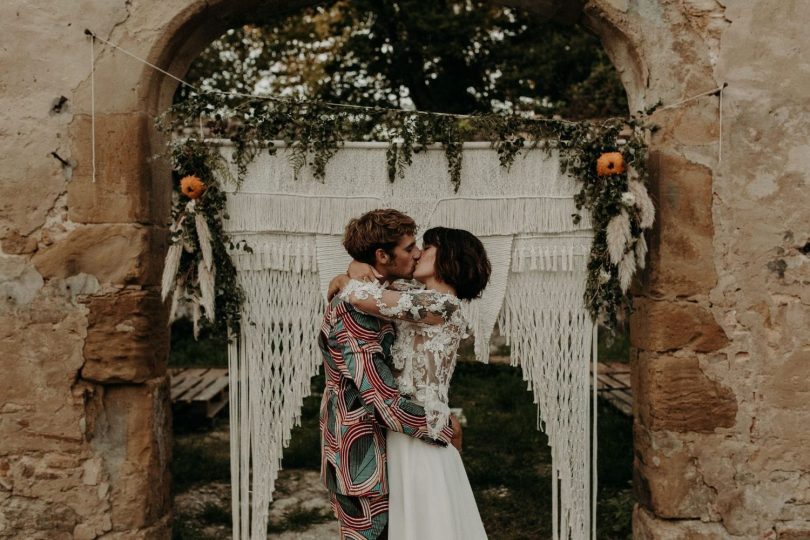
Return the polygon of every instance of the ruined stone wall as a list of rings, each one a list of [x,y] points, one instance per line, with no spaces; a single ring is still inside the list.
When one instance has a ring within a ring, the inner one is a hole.
[[[14,0],[0,3],[2,67],[0,75],[0,399],[0,538],[38,539],[167,538],[169,527],[170,407],[165,369],[168,341],[166,315],[156,291],[167,235],[157,212],[162,199],[151,190],[149,119],[138,104],[134,90],[143,75],[138,65],[99,49],[97,148],[97,182],[93,185],[89,122],[89,43],[82,30],[88,26],[103,35],[131,33],[148,43],[149,31],[141,9],[156,11],[157,2],[31,2]]]
[[[589,3],[585,10],[620,70],[622,61],[636,60],[638,66],[624,77],[632,102],[639,108],[671,104],[723,84],[722,157],[718,149],[720,97],[705,97],[671,108],[660,108],[651,119],[661,127],[653,138],[651,161],[659,220],[651,238],[651,263],[635,290],[637,297],[631,323],[632,363],[636,399],[634,432],[636,489],[640,503],[633,518],[636,538],[810,538],[810,451],[807,447],[810,376],[810,215],[808,181],[810,118],[810,62],[795,53],[810,49],[810,36],[803,27],[810,18],[810,3],[801,1],[740,1],[702,0],[646,2],[611,1]]]
[[[650,266],[635,287],[637,312],[631,318],[636,409],[636,481],[640,503],[633,518],[636,538],[805,538],[810,536],[810,453],[806,448],[810,422],[810,276],[806,244],[810,239],[807,179],[810,126],[809,3],[805,0],[589,0],[581,17],[600,37],[622,75],[633,110],[673,103],[725,83],[722,164],[718,158],[718,96],[709,96],[653,114],[660,128],[651,142],[659,222],[651,237]],[[89,53],[85,27],[179,74],[210,40],[237,20],[306,2],[190,0],[65,0],[55,3],[8,0],[1,3],[0,138],[0,389],[0,538],[167,538],[169,517],[170,412],[165,371],[168,338],[157,286],[167,239],[168,173],[150,160],[161,144],[150,128],[152,115],[168,102],[174,84],[108,47],[97,47],[96,88],[97,182],[91,180]],[[515,0],[523,6],[571,18],[570,2]]]

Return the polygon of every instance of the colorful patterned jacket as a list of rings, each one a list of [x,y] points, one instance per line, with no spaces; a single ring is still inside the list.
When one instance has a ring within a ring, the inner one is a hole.
[[[453,432],[448,425],[442,430],[437,441],[427,436],[427,424],[423,407],[400,394],[390,367],[390,349],[395,337],[392,323],[359,312],[350,304],[335,297],[327,308],[319,336],[319,345],[323,354],[326,385],[320,409],[320,421],[322,452],[321,469],[322,481],[329,491],[349,496],[376,496],[388,493],[386,458],[386,430],[393,430],[443,446],[449,444]]]

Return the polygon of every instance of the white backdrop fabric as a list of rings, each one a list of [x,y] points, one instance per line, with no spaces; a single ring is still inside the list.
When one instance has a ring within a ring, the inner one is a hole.
[[[261,155],[251,165],[240,189],[229,188],[225,228],[234,241],[245,240],[254,252],[232,251],[239,281],[247,294],[241,333],[229,347],[231,403],[231,453],[234,538],[241,540],[266,538],[268,511],[283,451],[300,416],[302,402],[321,363],[317,334],[325,304],[326,285],[334,275],[345,272],[349,259],[341,244],[341,235],[348,220],[374,208],[396,208],[414,217],[421,231],[433,226],[460,227],[481,237],[493,266],[492,278],[482,298],[464,306],[474,332],[476,357],[485,363],[489,358],[489,340],[496,322],[511,347],[511,365],[519,366],[539,408],[539,421],[547,434],[552,451],[554,539],[585,539],[592,533],[591,434],[589,364],[593,359],[594,326],[583,303],[587,261],[592,235],[587,214],[578,226],[573,226],[575,180],[561,173],[557,154],[537,149],[518,157],[509,171],[500,166],[497,154],[487,143],[464,144],[461,189],[454,193],[443,151],[435,147],[414,155],[413,165],[392,183],[388,180],[384,143],[347,143],[327,164],[325,181],[314,180],[306,166],[297,180],[283,148],[275,156]],[[232,150],[224,143],[221,150],[227,157]]]

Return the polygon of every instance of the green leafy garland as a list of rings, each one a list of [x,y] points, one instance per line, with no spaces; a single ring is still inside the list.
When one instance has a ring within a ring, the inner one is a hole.
[[[157,127],[169,136],[183,134],[169,143],[171,161],[177,177],[194,174],[208,185],[195,210],[204,213],[211,230],[217,281],[215,326],[237,332],[244,295],[236,280],[236,273],[224,246],[231,243],[221,228],[225,218],[225,196],[219,182],[234,182],[238,189],[252,160],[262,151],[274,155],[278,148],[272,141],[284,141],[296,177],[307,164],[316,178],[324,182],[326,165],[345,141],[385,141],[390,144],[385,155],[390,182],[402,177],[414,154],[437,142],[443,147],[450,177],[457,192],[460,184],[464,141],[489,140],[507,170],[521,153],[535,149],[547,152],[559,150],[562,169],[580,182],[581,189],[574,199],[579,213],[572,215],[572,223],[580,223],[582,210],[590,212],[595,234],[588,265],[587,289],[584,300],[592,316],[613,329],[632,302],[626,291],[633,273],[639,267],[643,268],[646,248],[642,230],[651,226],[651,216],[644,216],[644,207],[630,189],[642,186],[642,198],[646,197],[646,130],[640,120],[628,118],[576,122],[495,114],[464,116],[386,109],[350,107],[314,101],[273,100],[214,93],[193,96],[171,108],[158,119]],[[237,169],[233,178],[218,149],[202,140],[201,124],[210,138],[229,138],[235,146],[231,158]],[[605,175],[598,174],[596,164],[600,157],[609,152],[621,154],[622,166]],[[193,249],[181,261],[179,273],[192,271],[200,252]],[[173,240],[195,244],[195,232],[186,226]],[[186,200],[178,196],[173,214],[175,219],[183,212]],[[647,197],[647,215],[654,211]]]

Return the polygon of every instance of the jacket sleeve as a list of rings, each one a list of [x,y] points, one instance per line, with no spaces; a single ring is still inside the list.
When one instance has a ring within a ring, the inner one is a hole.
[[[336,310],[336,319],[329,341],[329,346],[339,349],[333,357],[343,359],[336,363],[343,376],[353,381],[360,393],[361,399],[366,409],[387,429],[422,439],[428,442],[444,446],[450,442],[453,432],[449,425],[444,427],[435,440],[428,435],[427,423],[424,407],[399,394],[393,374],[385,361],[383,350],[379,342],[379,320],[358,312],[352,307],[345,303]]]

